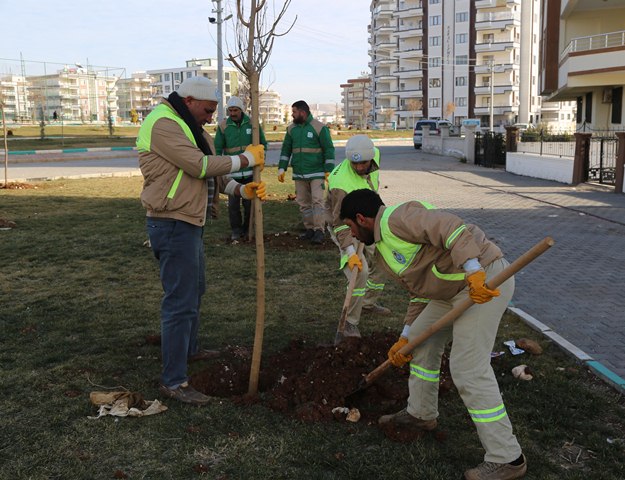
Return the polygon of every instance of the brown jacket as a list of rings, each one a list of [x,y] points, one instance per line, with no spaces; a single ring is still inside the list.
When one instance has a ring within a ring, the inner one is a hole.
[[[147,216],[178,219],[199,226],[204,226],[208,199],[208,191],[206,179],[210,177],[219,177],[230,173],[232,162],[230,156],[207,155],[206,170],[203,172],[205,154],[190,141],[177,123],[169,118],[161,118],[154,123],[151,131],[150,152],[139,152],[139,164],[144,180],[141,201],[147,212]],[[181,168],[183,172],[173,198],[167,198]],[[221,192],[228,179],[217,179],[216,190]],[[214,152],[213,138],[205,131],[204,136]],[[162,101],[169,106],[167,100]]]
[[[465,224],[459,217],[447,212],[425,208],[420,202],[412,201],[400,205],[390,216],[388,222],[389,229],[394,235],[407,242],[422,245],[415,257],[400,277],[391,270],[378,249],[376,249],[376,259],[390,276],[408,290],[412,299],[423,299],[450,300],[467,286],[465,280],[448,280],[437,277],[434,273],[433,267],[442,274],[464,274],[462,266],[470,258],[477,258],[483,268],[504,255],[498,247],[487,239],[483,231],[474,225],[468,224],[453,241],[449,242],[450,236]],[[411,301],[406,319],[409,324],[428,303]],[[381,235],[380,222],[386,207],[381,207],[375,219],[374,236],[376,244],[384,240]]]

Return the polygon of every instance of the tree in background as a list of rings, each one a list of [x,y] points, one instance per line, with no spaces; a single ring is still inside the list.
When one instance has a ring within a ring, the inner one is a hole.
[[[416,111],[423,109],[421,108],[423,103],[421,99],[412,98],[414,99],[409,99],[406,103],[408,110],[413,113],[411,113],[412,122],[412,126],[413,128],[416,122]]]
[[[131,123],[134,124],[138,124],[139,119],[138,114],[135,108],[132,108],[129,113]]]

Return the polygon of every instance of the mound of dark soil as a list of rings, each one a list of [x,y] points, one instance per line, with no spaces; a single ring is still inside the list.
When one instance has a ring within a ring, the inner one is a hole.
[[[377,423],[378,416],[399,411],[407,405],[409,369],[406,365],[400,369],[391,367],[368,388],[355,393],[362,378],[386,360],[388,348],[396,341],[395,333],[375,333],[360,339],[348,338],[338,345],[315,345],[301,339],[291,341],[286,349],[262,359],[259,382],[259,394],[254,400],[247,397],[251,358],[251,349],[238,346],[229,346],[218,359],[211,361],[206,369],[192,376],[191,382],[196,389],[210,396],[229,397],[236,402],[259,402],[272,409],[304,421],[345,420],[345,414],[332,414],[334,407],[359,408],[362,422]],[[452,386],[446,355],[442,361],[440,394],[448,392]],[[409,441],[419,436],[417,432],[392,431],[384,432],[391,438],[400,441]]]

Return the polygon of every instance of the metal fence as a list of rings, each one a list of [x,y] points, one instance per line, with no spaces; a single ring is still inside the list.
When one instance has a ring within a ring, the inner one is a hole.
[[[618,150],[618,139],[613,132],[594,132],[592,138],[591,136],[588,163],[588,181],[611,185],[615,184],[616,163]]]

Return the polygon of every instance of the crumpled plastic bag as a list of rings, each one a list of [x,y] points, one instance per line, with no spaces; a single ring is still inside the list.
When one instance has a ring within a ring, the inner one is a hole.
[[[503,342],[504,345],[508,346],[512,355],[519,355],[525,353],[525,350],[522,349],[517,347],[515,342],[514,340],[511,340]]]
[[[122,417],[130,416],[133,417],[139,417],[157,414],[167,410],[167,407],[157,400],[149,401],[144,400],[143,396],[140,392],[117,391],[109,392],[95,391],[90,393],[90,400],[92,404],[99,407],[97,416],[88,416],[89,419],[96,419],[108,415]]]

